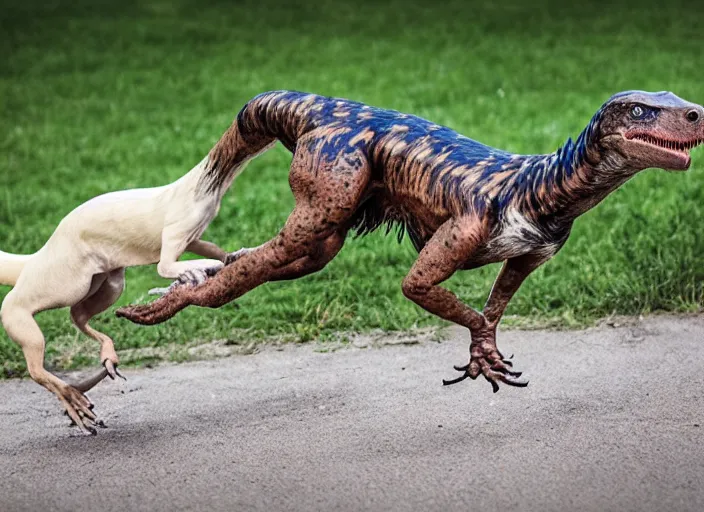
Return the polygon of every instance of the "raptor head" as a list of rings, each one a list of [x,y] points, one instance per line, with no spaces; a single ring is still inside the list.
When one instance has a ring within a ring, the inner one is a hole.
[[[704,107],[682,99],[670,92],[660,92],[628,91],[613,95],[601,108],[594,117],[591,138],[595,142],[599,157],[616,160],[623,166],[635,170],[650,168],[659,168],[669,170],[687,170],[691,162],[689,151],[694,147],[704,142]]]

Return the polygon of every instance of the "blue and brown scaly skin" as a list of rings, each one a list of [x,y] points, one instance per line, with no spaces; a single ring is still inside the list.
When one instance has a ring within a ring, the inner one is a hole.
[[[178,286],[152,304],[122,308],[117,314],[139,324],[162,323],[188,305],[218,308],[265,282],[297,278],[322,269],[340,250],[349,231],[364,235],[383,225],[400,227],[399,240],[406,231],[420,255],[401,285],[404,294],[427,311],[470,329],[470,359],[466,366],[455,367],[464,374],[450,383],[483,375],[497,391],[499,382],[525,386],[496,347],[496,328],[506,306],[525,278],[564,246],[574,220],[642,169],[653,167],[683,171],[691,165],[688,151],[704,139],[703,109],[668,92],[652,93],[632,91],[614,95],[599,109],[575,141],[569,140],[554,153],[542,155],[518,155],[492,148],[422,118],[346,100],[288,91],[260,94],[245,105],[230,128],[209,154],[209,170],[200,186],[204,193],[220,188],[244,162],[278,140],[293,153],[289,181],[297,205],[278,235],[263,245],[231,254],[229,265],[205,283],[197,286]],[[482,312],[475,311],[439,285],[457,271],[500,261],[505,262]]]

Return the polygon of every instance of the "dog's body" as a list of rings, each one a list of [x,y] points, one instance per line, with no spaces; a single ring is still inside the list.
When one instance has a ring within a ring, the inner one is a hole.
[[[87,201],[66,216],[43,247],[33,255],[14,255],[0,252],[0,284],[14,286],[3,302],[0,316],[7,333],[23,350],[31,377],[38,383],[57,395],[71,418],[84,433],[94,432],[93,426],[97,421],[90,402],[83,394],[106,376],[116,377],[118,360],[111,338],[87,325],[91,318],[104,311],[117,301],[124,288],[125,267],[158,263],[158,274],[165,278],[176,278],[185,274],[195,280],[202,280],[222,267],[226,253],[214,244],[200,240],[201,236],[218,211],[222,197],[244,164],[237,169],[215,190],[204,191],[197,186],[206,167],[207,158],[179,180],[162,187],[112,192]],[[38,312],[70,306],[72,321],[82,332],[101,343],[101,358],[104,368],[101,372],[81,383],[71,386],[46,370],[43,363],[45,340],[33,316]],[[210,258],[178,262],[178,258],[186,251]]]

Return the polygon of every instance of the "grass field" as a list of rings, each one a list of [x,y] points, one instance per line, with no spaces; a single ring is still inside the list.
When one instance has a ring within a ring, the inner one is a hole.
[[[596,109],[614,92],[627,89],[670,90],[691,101],[704,102],[701,29],[702,9],[693,2],[626,1],[608,8],[562,1],[465,2],[288,1],[202,2],[193,0],[116,2],[5,0],[0,19],[0,249],[22,254],[38,250],[64,215],[86,199],[111,190],[162,185],[186,172],[206,154],[244,103],[260,91],[287,88],[345,97],[420,115],[489,144],[516,152],[547,153],[581,130]],[[632,314],[657,310],[690,311],[702,307],[704,267],[704,151],[694,150],[691,172],[678,174],[652,170],[642,173],[577,222],[566,248],[527,281],[506,312],[520,319],[570,326],[614,313]],[[118,349],[166,346],[218,339],[241,340],[282,333],[298,340],[319,339],[334,331],[399,330],[439,323],[401,296],[400,282],[415,258],[408,239],[401,244],[379,232],[363,239],[349,240],[339,256],[321,272],[298,281],[264,285],[221,310],[188,309],[169,322],[155,327],[137,327],[106,312],[93,325],[115,336]],[[293,204],[287,181],[288,153],[279,146],[252,164],[227,196],[206,237],[230,250],[259,244],[277,233]],[[47,361],[55,368],[97,364],[97,344],[77,334],[63,309],[38,316],[48,340]],[[454,276],[447,284],[468,302],[481,307],[498,269],[496,265]],[[146,289],[165,284],[153,266],[127,270],[128,286],[118,306],[144,299]],[[0,331],[0,359],[5,376],[24,370],[20,350]],[[184,358],[183,350],[173,350],[170,358]],[[0,287],[0,300],[9,288]]]

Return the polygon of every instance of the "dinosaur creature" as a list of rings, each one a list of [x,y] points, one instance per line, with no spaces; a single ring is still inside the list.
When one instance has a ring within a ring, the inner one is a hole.
[[[117,314],[139,324],[158,324],[189,305],[217,308],[268,281],[295,279],[320,270],[339,252],[348,233],[367,234],[383,224],[400,226],[399,239],[405,231],[420,254],[401,285],[405,296],[429,312],[467,328],[471,337],[469,363],[454,368],[463,374],[446,385],[483,375],[497,392],[500,382],[516,386],[528,385],[497,348],[495,331],[507,304],[529,274],[556,254],[567,240],[574,221],[641,170],[652,167],[670,170],[687,170],[691,163],[689,151],[704,140],[704,109],[669,92],[628,91],[614,95],[601,106],[574,142],[570,139],[552,154],[519,155],[491,148],[425,119],[352,101],[290,91],[263,92],[246,104],[211,153],[199,185],[203,191],[217,190],[238,164],[277,140],[293,153],[289,179],[296,205],[279,234],[259,247],[242,249],[230,255],[224,268],[201,284],[181,279],[163,296],[149,304],[122,307]],[[467,306],[440,284],[459,270],[473,269],[493,262],[504,262],[482,313]]]
[[[14,255],[0,252],[0,284],[14,287],[4,299],[0,312],[1,321],[10,338],[22,347],[31,378],[56,395],[73,422],[86,434],[96,434],[95,426],[105,426],[94,413],[92,403],[84,394],[104,378],[121,376],[117,368],[118,359],[112,338],[88,325],[91,319],[114,304],[124,289],[125,267],[156,263],[159,275],[166,278],[188,277],[190,283],[203,281],[222,267],[228,254],[213,243],[201,240],[201,236],[218,211],[222,197],[246,162],[246,158],[226,176],[221,174],[217,184],[206,189],[199,187],[203,173],[210,170],[205,158],[189,172],[171,184],[157,188],[127,190],[105,194],[89,200],[65,216],[45,245],[33,255]],[[44,368],[45,339],[34,317],[38,312],[70,306],[71,320],[78,329],[101,344],[100,357],[103,367],[99,373],[73,385],[66,383]],[[210,259],[178,261],[179,257],[187,251]]]

